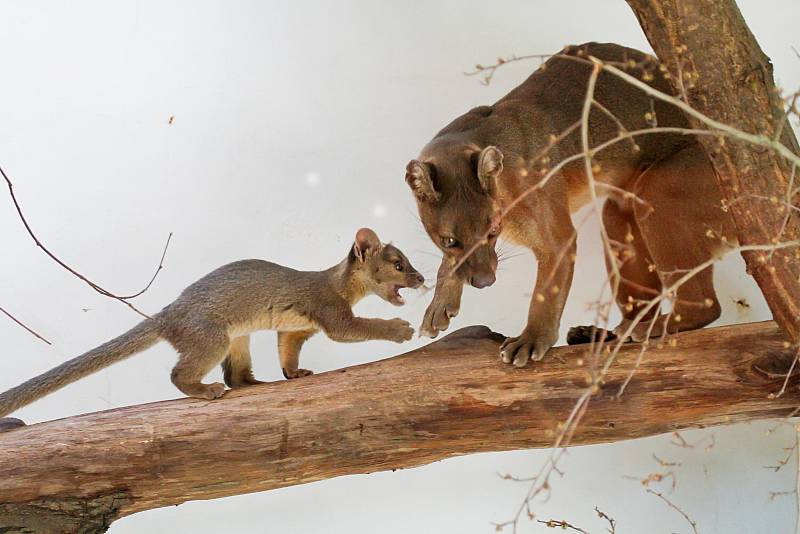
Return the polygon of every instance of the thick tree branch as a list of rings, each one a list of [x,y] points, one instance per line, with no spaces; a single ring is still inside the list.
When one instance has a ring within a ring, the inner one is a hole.
[[[22,532],[24,525],[36,532],[99,532],[118,517],[157,507],[271,489],[339,476],[415,466],[454,456],[478,452],[552,446],[561,424],[587,389],[587,373],[582,360],[589,349],[584,346],[555,348],[546,361],[517,370],[497,360],[499,337],[484,327],[469,327],[425,347],[395,358],[290,381],[282,381],[232,392],[218,402],[183,399],[99,412],[20,428],[0,434],[0,525],[8,532]],[[649,351],[620,399],[617,394],[639,354],[638,344],[623,349],[571,438],[571,445],[609,442],[697,427],[788,415],[800,402],[794,377],[783,397],[767,398],[779,389],[795,354],[772,322],[694,331],[674,336],[678,346]]]
[[[800,154],[797,141],[791,128],[785,126],[786,119],[781,98],[774,84],[771,64],[747,26],[734,0],[626,0],[636,15],[651,45],[668,70],[676,90],[696,110],[717,121],[746,132],[768,136],[796,155]],[[794,210],[775,209],[774,201],[795,204],[792,182],[795,172],[791,163],[772,150],[760,149],[739,141],[699,137],[713,165],[737,228],[739,242],[743,244],[766,243],[772,240],[796,240],[800,234],[800,219]],[[767,256],[752,252],[743,254],[748,268],[762,290],[775,319],[797,344],[800,340],[800,262],[794,249]]]

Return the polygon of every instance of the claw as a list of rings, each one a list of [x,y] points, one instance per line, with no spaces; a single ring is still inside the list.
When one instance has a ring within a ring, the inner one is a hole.
[[[514,367],[521,368],[525,366],[528,362],[530,358],[529,353],[530,349],[529,345],[524,345],[522,349],[518,351],[513,363]]]
[[[525,367],[530,360],[539,361],[543,358],[552,345],[548,340],[556,336],[551,336],[536,334],[525,331],[523,334],[515,338],[509,338],[501,345],[500,356],[504,363],[511,364],[518,368]]]

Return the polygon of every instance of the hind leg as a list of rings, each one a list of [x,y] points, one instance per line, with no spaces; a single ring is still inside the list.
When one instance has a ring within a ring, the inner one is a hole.
[[[578,326],[570,329],[567,338],[569,344],[587,343],[601,339],[608,341],[615,340],[617,333],[622,333],[641,310],[643,304],[661,293],[661,281],[653,266],[653,261],[635,218],[632,203],[611,196],[605,202],[602,215],[603,224],[612,243],[612,248],[616,256],[615,260],[621,276],[616,296],[616,302],[621,312],[623,320],[612,333],[593,326]],[[609,277],[613,277],[612,260],[606,253],[605,262]],[[650,318],[658,310],[652,310],[645,317]]]
[[[623,322],[632,320],[640,313],[642,305],[660,294],[662,286],[661,281],[654,267],[654,262],[637,223],[631,203],[609,197],[603,208],[603,222],[610,239],[615,242],[615,258],[621,277],[616,296],[616,301],[623,317]],[[606,256],[605,260],[608,273],[612,276],[612,259]],[[645,317],[651,317],[658,310],[652,310]]]
[[[203,384],[202,380],[213,368],[223,360],[229,349],[230,343],[229,337],[224,330],[211,327],[202,329],[202,336],[196,336],[189,340],[182,340],[178,343],[173,343],[180,354],[179,360],[171,372],[171,378],[174,385],[187,396],[211,400],[221,397],[225,391],[225,386],[221,383]]]
[[[249,347],[249,336],[240,336],[231,340],[229,351],[222,364],[225,384],[232,388],[236,388],[264,383],[254,378],[252,368],[252,362]]]
[[[713,258],[723,248],[717,235],[735,236],[731,218],[721,208],[721,195],[711,166],[699,146],[693,145],[679,152],[648,170],[638,181],[636,191],[638,196],[652,205],[652,212],[637,209],[636,217],[664,288],[670,289],[691,271],[698,268]],[[709,265],[678,286],[671,297],[673,305],[671,313],[657,317],[651,336],[701,328],[718,319],[721,309],[713,284],[713,266]],[[643,340],[648,324],[639,324],[634,332],[633,340]]]

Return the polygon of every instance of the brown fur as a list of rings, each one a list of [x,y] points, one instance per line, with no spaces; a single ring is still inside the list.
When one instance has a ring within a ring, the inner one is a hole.
[[[366,228],[358,231],[355,242],[346,258],[334,267],[323,271],[298,271],[262,260],[243,260],[220,267],[186,288],[177,299],[152,318],[145,320],[128,332],[0,395],[0,416],[5,415],[72,382],[143,350],[163,339],[171,343],[181,356],[171,374],[172,381],[185,395],[208,399],[218,398],[225,393],[223,383],[205,384],[200,382],[212,368],[222,362],[226,384],[234,388],[259,383],[253,376],[249,346],[249,333],[259,330],[277,330],[280,360],[284,375],[288,378],[304,377],[312,372],[298,368],[300,349],[304,341],[320,330],[336,341],[349,342],[379,339],[401,342],[409,340],[414,332],[409,323],[399,318],[387,320],[356,317],[350,308],[367,294],[375,294],[396,305],[404,304],[398,292],[400,288],[418,287],[425,281],[400,250],[390,244],[382,244],[374,232]]]
[[[444,253],[436,294],[426,313],[420,332],[434,337],[449,326],[449,320],[458,313],[463,283],[482,288],[494,282],[497,260],[495,249],[496,235],[482,241],[504,207],[538,181],[547,162],[532,161],[548,143],[549,136],[559,134],[580,119],[591,66],[567,58],[555,57],[494,105],[478,107],[456,119],[437,134],[407,166],[406,180],[416,196],[420,217],[428,234]],[[611,239],[624,244],[630,242],[634,254],[624,258],[622,274],[625,279],[617,300],[625,319],[617,330],[624,328],[639,309],[630,310],[629,299],[650,299],[675,279],[677,270],[692,268],[711,257],[722,242],[705,234],[733,236],[732,222],[722,210],[716,177],[703,151],[692,137],[672,134],[638,136],[635,143],[623,141],[596,155],[597,180],[634,193],[652,205],[652,211],[614,194],[605,203],[603,221]],[[520,336],[508,339],[500,351],[503,361],[519,366],[542,357],[558,338],[559,323],[572,280],[575,243],[571,214],[590,200],[583,160],[565,167],[540,190],[526,197],[492,233],[533,250],[539,265],[526,327]],[[659,126],[690,127],[681,111],[655,100],[609,73],[600,74],[594,98],[614,114],[629,131],[649,127],[646,115],[654,111]],[[717,318],[720,311],[709,268],[679,289],[674,314],[666,328],[671,332],[702,327]],[[644,53],[614,44],[589,43],[565,49],[561,54],[593,56],[605,61],[643,61]],[[599,109],[592,109],[589,119],[590,145],[595,146],[618,135],[619,126]],[[577,130],[550,150],[548,156],[553,163],[583,151]],[[450,279],[443,278],[475,243],[479,246]],[[673,91],[657,69],[651,85],[666,93]],[[645,336],[646,323],[635,329],[633,339],[640,340]],[[660,335],[665,321],[661,319],[651,335]]]

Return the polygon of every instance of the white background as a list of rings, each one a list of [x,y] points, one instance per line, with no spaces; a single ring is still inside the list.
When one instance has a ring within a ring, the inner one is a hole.
[[[367,225],[402,248],[430,278],[438,259],[421,228],[403,178],[405,165],[439,128],[474,105],[491,103],[525,78],[537,63],[509,65],[488,88],[461,73],[500,55],[555,52],[566,44],[598,39],[649,49],[634,17],[623,0],[390,2],[346,1],[37,2],[4,0],[0,5],[0,163],[15,181],[17,194],[35,230],[54,251],[91,278],[122,294],[139,289],[151,275],[168,232],[175,232],[163,273],[137,304],[150,313],[158,310],[190,283],[218,265],[254,256],[305,269],[325,268],[343,258],[357,228]],[[795,440],[791,427],[766,435],[769,424],[751,424],[716,430],[712,449],[708,431],[685,432],[693,450],[670,445],[668,436],[571,450],[549,501],[534,507],[539,517],[565,519],[593,532],[604,532],[593,506],[617,517],[620,533],[689,532],[689,524],[633,480],[662,470],[651,454],[680,463],[672,499],[697,521],[699,532],[791,532],[795,525],[794,496],[769,499],[769,492],[793,489],[795,462],[776,473],[762,467],[778,462]],[[114,523],[111,533],[234,532],[436,532],[487,533],[516,510],[526,487],[499,479],[495,472],[531,475],[547,457],[544,450],[469,456],[409,470],[343,478],[275,491],[145,512]],[[54,342],[50,348],[0,316],[0,391],[125,331],[140,319],[120,303],[101,297],[47,259],[25,235],[8,198],[0,198],[0,304]],[[30,422],[179,396],[168,376],[176,355],[166,343],[71,386],[15,414]],[[512,336],[522,330],[535,271],[530,254],[503,263],[496,286],[482,291],[467,289],[457,327],[481,322]],[[739,0],[747,21],[775,66],[776,79],[788,89],[800,86],[800,59],[794,55],[800,6],[796,0]],[[580,233],[578,270],[561,329],[593,318],[586,309],[604,275],[595,225],[589,223]],[[769,318],[764,303],[738,258],[730,258],[718,273],[717,284],[725,311],[720,324]],[[418,340],[401,347],[379,342],[340,346],[319,335],[303,350],[302,365],[318,372],[378,359],[420,345]],[[257,377],[280,380],[274,332],[254,335]],[[391,317],[399,312],[374,296],[356,307],[360,314]],[[402,314],[418,324],[430,296],[410,295]],[[522,532],[550,532],[545,526],[525,521]],[[737,309],[734,299],[747,299],[749,309]],[[669,493],[671,480],[652,487]]]

